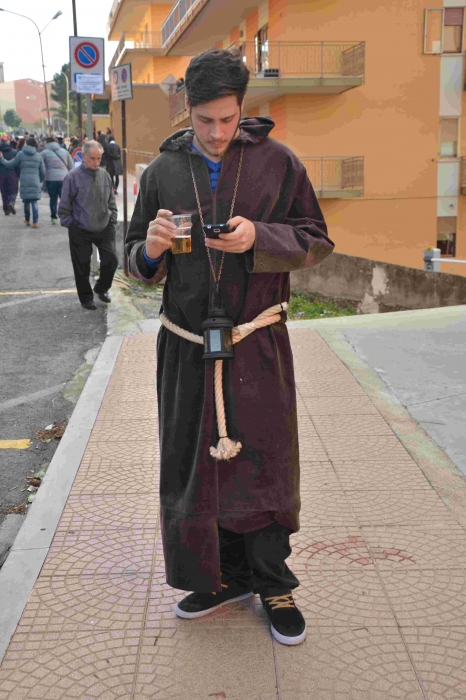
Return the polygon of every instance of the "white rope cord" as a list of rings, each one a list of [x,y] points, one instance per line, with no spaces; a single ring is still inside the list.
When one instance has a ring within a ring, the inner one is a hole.
[[[241,443],[230,439],[227,435],[225,408],[223,392],[223,360],[216,360],[214,377],[215,397],[218,431],[220,438],[218,445],[210,448],[210,453],[216,460],[229,460],[238,454],[242,447]],[[232,332],[233,342],[235,344],[257,329],[276,323],[280,320],[280,313],[288,308],[288,304],[284,302],[271,307],[260,314],[252,321],[233,328]],[[159,315],[161,323],[168,329],[183,338],[199,344],[204,344],[203,337],[182,329],[172,322],[163,313]]]

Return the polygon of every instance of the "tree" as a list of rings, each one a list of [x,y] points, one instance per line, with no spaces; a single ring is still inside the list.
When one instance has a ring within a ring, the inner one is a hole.
[[[59,105],[57,112],[66,122],[67,116],[67,84],[63,72],[67,75],[69,81],[71,84],[70,65],[69,63],[62,66],[62,72],[54,74],[53,79],[51,96]],[[70,120],[73,124],[77,124],[77,93],[73,92],[69,92],[70,114]]]
[[[8,109],[5,113],[3,119],[6,125],[12,128],[16,128],[21,126],[22,121],[18,114],[12,109]]]

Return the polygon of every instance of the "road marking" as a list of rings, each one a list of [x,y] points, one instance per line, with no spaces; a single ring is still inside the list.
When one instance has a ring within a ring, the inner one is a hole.
[[[40,294],[35,296],[31,296],[21,297],[19,299],[15,299],[11,301],[0,303],[0,309],[8,307],[13,306],[29,303],[33,301],[39,300],[43,300],[51,298],[57,293],[51,293],[49,294]],[[69,290],[75,293],[76,293],[76,290]]]
[[[8,291],[0,292],[0,296],[28,295],[54,294],[69,293],[76,292],[76,289],[68,289],[66,290],[48,290],[26,291]]]
[[[29,449],[31,442],[29,439],[23,439],[21,440],[0,440],[0,449]]]
[[[62,383],[46,389],[13,399],[8,400],[4,402],[0,403],[0,411],[6,410],[10,408],[14,407],[23,403],[28,403],[62,391],[66,383]]]

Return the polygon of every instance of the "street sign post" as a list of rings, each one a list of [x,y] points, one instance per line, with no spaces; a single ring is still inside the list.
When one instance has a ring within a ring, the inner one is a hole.
[[[70,56],[71,90],[81,94],[86,94],[87,118],[87,134],[88,140],[93,140],[92,106],[91,94],[103,94],[105,90],[105,67],[104,38],[69,36]],[[92,271],[95,275],[97,269],[97,254],[94,246],[92,260]],[[75,167],[78,165],[75,160]]]
[[[127,152],[126,141],[126,99],[133,99],[132,86],[132,79],[131,64],[123,64],[110,70],[110,77],[112,101],[121,101],[122,129],[122,145],[123,185],[123,200],[124,222],[123,238],[125,243],[128,224],[127,201],[127,160],[126,156]],[[125,266],[124,271],[126,276],[128,276],[128,263],[126,253],[124,254]]]
[[[105,71],[104,38],[70,36],[69,40],[70,50],[70,62],[71,82],[70,89],[75,92],[101,94],[105,92],[104,81]],[[82,76],[87,76],[87,80]]]

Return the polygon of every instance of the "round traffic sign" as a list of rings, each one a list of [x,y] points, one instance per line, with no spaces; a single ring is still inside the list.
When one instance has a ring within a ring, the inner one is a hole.
[[[119,76],[118,71],[114,71],[113,76],[113,82],[116,84],[114,85],[118,84],[118,82]]]
[[[81,147],[76,147],[73,151],[71,155],[75,165],[81,165],[83,161],[83,152]]]
[[[121,78],[124,83],[127,81],[128,75],[126,68],[124,68],[121,73]]]
[[[99,51],[96,45],[88,41],[86,41],[81,43],[76,47],[75,52],[75,57],[76,61],[81,67],[86,68],[92,68],[96,66],[99,61],[100,55]]]

